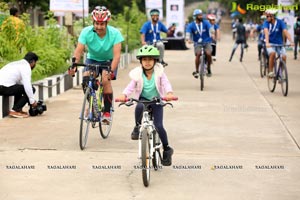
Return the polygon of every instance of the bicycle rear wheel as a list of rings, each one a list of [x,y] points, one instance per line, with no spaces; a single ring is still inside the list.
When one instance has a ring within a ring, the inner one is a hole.
[[[281,73],[280,72],[280,76],[279,80],[281,85],[282,93],[285,96],[287,96],[288,92],[288,74],[286,65],[284,61],[280,62],[280,64],[279,69]]]
[[[99,128],[100,134],[103,139],[105,139],[109,136],[112,126],[113,119],[114,107],[114,100],[112,100],[112,106],[110,110],[110,121],[108,122],[101,122],[100,120],[99,124]],[[104,107],[101,112],[101,116],[103,116]],[[103,98],[101,98],[102,104],[103,105],[104,105]]]
[[[80,130],[79,139],[80,149],[83,150],[86,146],[88,137],[89,129],[92,117],[91,105],[90,100],[91,96],[90,92],[90,88],[87,88],[84,96],[82,108],[80,116]]]
[[[159,146],[161,144],[159,136],[157,132],[155,130],[153,133],[153,149],[154,147],[153,157],[152,161],[153,167],[155,171],[159,169],[160,167],[161,159],[160,148],[155,149],[155,147]]]
[[[148,137],[148,134],[146,130],[143,130],[142,133],[142,155],[141,153],[142,161],[142,173],[143,183],[145,187],[148,187],[150,182],[150,149]]]

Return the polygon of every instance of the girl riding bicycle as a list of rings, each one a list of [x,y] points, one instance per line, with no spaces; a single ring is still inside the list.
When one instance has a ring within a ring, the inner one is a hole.
[[[141,66],[137,67],[130,71],[129,75],[132,80],[123,91],[123,95],[118,98],[123,101],[133,93],[135,93],[135,98],[147,100],[151,100],[155,97],[166,97],[167,100],[170,100],[174,98],[173,94],[172,87],[165,73],[162,65],[158,61],[160,55],[158,49],[153,46],[149,45],[145,45],[138,50],[137,57],[140,60]],[[170,166],[172,162],[173,149],[169,146],[167,134],[163,126],[163,107],[160,105],[151,105],[153,115],[154,119],[154,124],[162,142],[164,151],[163,156],[162,164],[166,166]],[[131,135],[131,140],[137,140],[139,135],[139,126],[141,123],[143,110],[143,106],[140,102],[136,107],[135,112],[135,121],[136,125]]]

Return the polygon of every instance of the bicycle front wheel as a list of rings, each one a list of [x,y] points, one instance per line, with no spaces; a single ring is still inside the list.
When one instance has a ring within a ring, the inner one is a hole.
[[[262,79],[266,74],[266,65],[267,65],[266,61],[266,57],[264,56],[264,52],[262,52],[260,58],[260,75]]]
[[[86,146],[88,137],[89,129],[92,117],[92,114],[90,104],[91,93],[90,92],[90,88],[87,88],[84,96],[82,108],[80,116],[80,130],[79,139],[80,149],[83,150]]]
[[[274,92],[276,87],[277,74],[275,73],[277,73],[275,69],[275,68],[274,66],[275,76],[273,77],[267,77],[269,91],[272,92]]]
[[[110,120],[105,122],[101,122],[100,120],[99,124],[99,128],[100,134],[103,139],[105,139],[109,136],[112,126],[113,119],[114,107],[114,100],[112,100],[112,105],[110,111]],[[103,111],[102,109],[101,116],[103,116]],[[104,105],[104,102],[102,102],[102,105]],[[101,101],[103,99],[102,97]]]
[[[204,75],[202,74],[200,74],[200,90],[203,91],[204,87]]]
[[[157,170],[160,168],[161,159],[160,148],[157,147],[159,147],[161,143],[160,144],[160,139],[158,134],[155,130],[153,133],[153,149],[154,149],[152,162],[154,170],[156,171]]]
[[[148,134],[146,130],[143,130],[142,135],[142,155],[141,153],[142,161],[142,173],[143,183],[145,187],[148,187],[150,182],[150,149],[148,137]]]
[[[284,61],[282,61],[281,63],[280,61],[280,65],[279,67],[280,71],[281,71],[279,80],[281,85],[282,93],[285,96],[287,96],[288,92],[288,74],[286,65]]]
[[[204,79],[205,71],[205,67],[204,60],[205,62],[204,56],[201,56],[200,65],[200,70],[199,68],[200,76],[200,90],[203,91],[204,87]]]

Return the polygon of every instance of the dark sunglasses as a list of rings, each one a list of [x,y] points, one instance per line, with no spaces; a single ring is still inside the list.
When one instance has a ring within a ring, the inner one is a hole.
[[[273,17],[269,15],[265,17],[270,18]]]

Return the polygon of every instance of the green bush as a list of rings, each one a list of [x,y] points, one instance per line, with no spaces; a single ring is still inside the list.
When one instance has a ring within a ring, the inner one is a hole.
[[[29,21],[29,15],[24,13],[21,17],[25,24],[25,31],[23,31],[17,36],[12,25],[7,27],[4,31],[0,31],[0,68],[9,62],[22,59],[28,51],[33,51],[40,57],[36,67],[33,71],[33,81],[39,80],[52,75],[64,72],[66,71],[69,64],[69,60],[74,50],[75,44],[82,28],[82,19],[75,22],[74,31],[75,36],[73,37],[68,34],[65,27],[58,27],[56,21],[53,17],[53,13],[49,12],[47,14],[47,26],[43,27],[31,27]],[[139,31],[142,25],[147,19],[145,14],[139,11],[138,7],[135,1],[133,0],[131,7],[125,6],[123,12],[123,13],[113,15],[109,24],[119,29],[121,32],[125,40],[122,45],[122,51],[125,52],[125,47],[128,43],[128,50],[131,51],[140,47],[140,35]],[[85,26],[92,25],[91,16],[85,18]],[[4,4],[0,4],[0,8],[6,8],[6,14],[8,8]]]
[[[22,59],[27,52],[30,51],[35,52],[39,56],[39,60],[35,69],[32,73],[32,77],[33,81],[39,80],[52,75],[64,72],[67,70],[68,64],[68,60],[70,56],[74,49],[74,47],[71,43],[72,38],[67,32],[66,28],[61,28],[57,26],[56,20],[50,17],[46,24],[49,24],[45,27],[38,27],[32,28],[29,24],[29,15],[24,13],[21,17],[25,24],[25,31],[20,32],[17,36],[15,29],[12,24],[7,24],[0,32],[0,43],[2,44],[0,50],[0,68],[6,64],[12,61]]]

